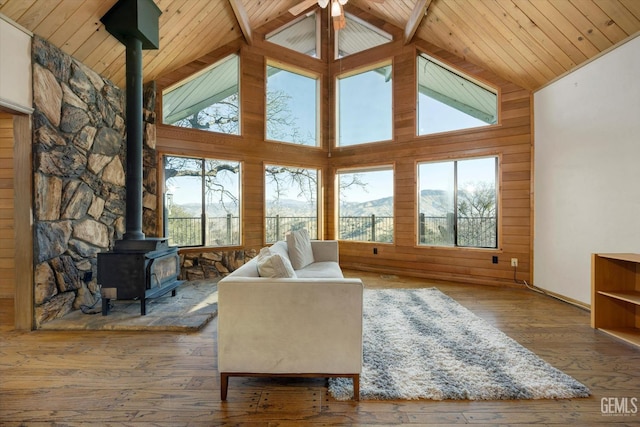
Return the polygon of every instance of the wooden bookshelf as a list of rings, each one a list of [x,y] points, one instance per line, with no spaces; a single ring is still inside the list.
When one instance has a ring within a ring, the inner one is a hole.
[[[640,346],[640,254],[626,253],[611,253],[607,254],[592,254],[592,297],[591,326],[636,346]]]

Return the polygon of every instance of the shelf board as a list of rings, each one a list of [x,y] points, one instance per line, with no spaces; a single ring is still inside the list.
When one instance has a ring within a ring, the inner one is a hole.
[[[640,329],[632,328],[600,328],[601,331],[636,346],[640,346]]]
[[[598,291],[598,294],[602,295],[627,302],[638,305],[640,305],[640,291]]]
[[[636,263],[640,263],[640,254],[632,253],[598,253],[597,256],[603,258],[625,261]]]

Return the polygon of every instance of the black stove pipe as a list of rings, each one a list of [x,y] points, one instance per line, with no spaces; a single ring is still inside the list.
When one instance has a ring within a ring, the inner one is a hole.
[[[126,208],[124,241],[131,241],[131,245],[136,246],[138,240],[146,240],[142,228],[143,198],[143,85],[142,66],[142,49],[157,49],[159,45],[159,18],[161,11],[152,0],[119,0],[101,19],[107,31],[119,40],[126,47],[126,127],[127,131],[126,146]]]
[[[143,186],[143,109],[142,52],[142,41],[129,35],[126,39],[126,118],[127,134],[126,147],[127,151],[126,174],[126,229],[123,240],[139,240],[144,239],[146,235],[142,232]]]

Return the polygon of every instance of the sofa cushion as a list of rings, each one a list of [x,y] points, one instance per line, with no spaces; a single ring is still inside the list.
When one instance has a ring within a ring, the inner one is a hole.
[[[344,278],[341,269],[338,263],[331,261],[326,261],[324,262],[315,262],[311,264],[300,270],[296,270],[296,274],[298,278]]]
[[[282,256],[283,258],[287,258],[290,262],[290,260],[288,252],[287,243],[284,241],[278,241],[269,247],[268,247],[272,255],[273,254],[278,254]]]
[[[306,229],[289,232],[286,236],[286,239],[289,257],[294,270],[299,270],[314,262],[313,251],[308,233]]]
[[[295,272],[289,260],[277,253],[272,253],[269,248],[263,248],[260,252],[256,259],[258,271],[261,277],[278,278],[293,278],[297,277]]]

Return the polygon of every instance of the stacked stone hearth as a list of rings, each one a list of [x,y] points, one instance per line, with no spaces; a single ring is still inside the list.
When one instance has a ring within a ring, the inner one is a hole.
[[[121,239],[125,229],[125,143],[124,94],[119,88],[76,60],[42,39],[35,37],[33,44],[33,92],[34,100],[33,127],[34,183],[34,242],[35,322],[37,327],[72,310],[82,309],[86,311],[100,300],[99,286],[96,281],[96,253],[111,249],[116,239]],[[145,155],[144,204],[145,232],[154,235],[156,223],[156,191],[155,117],[153,111],[145,111]]]

